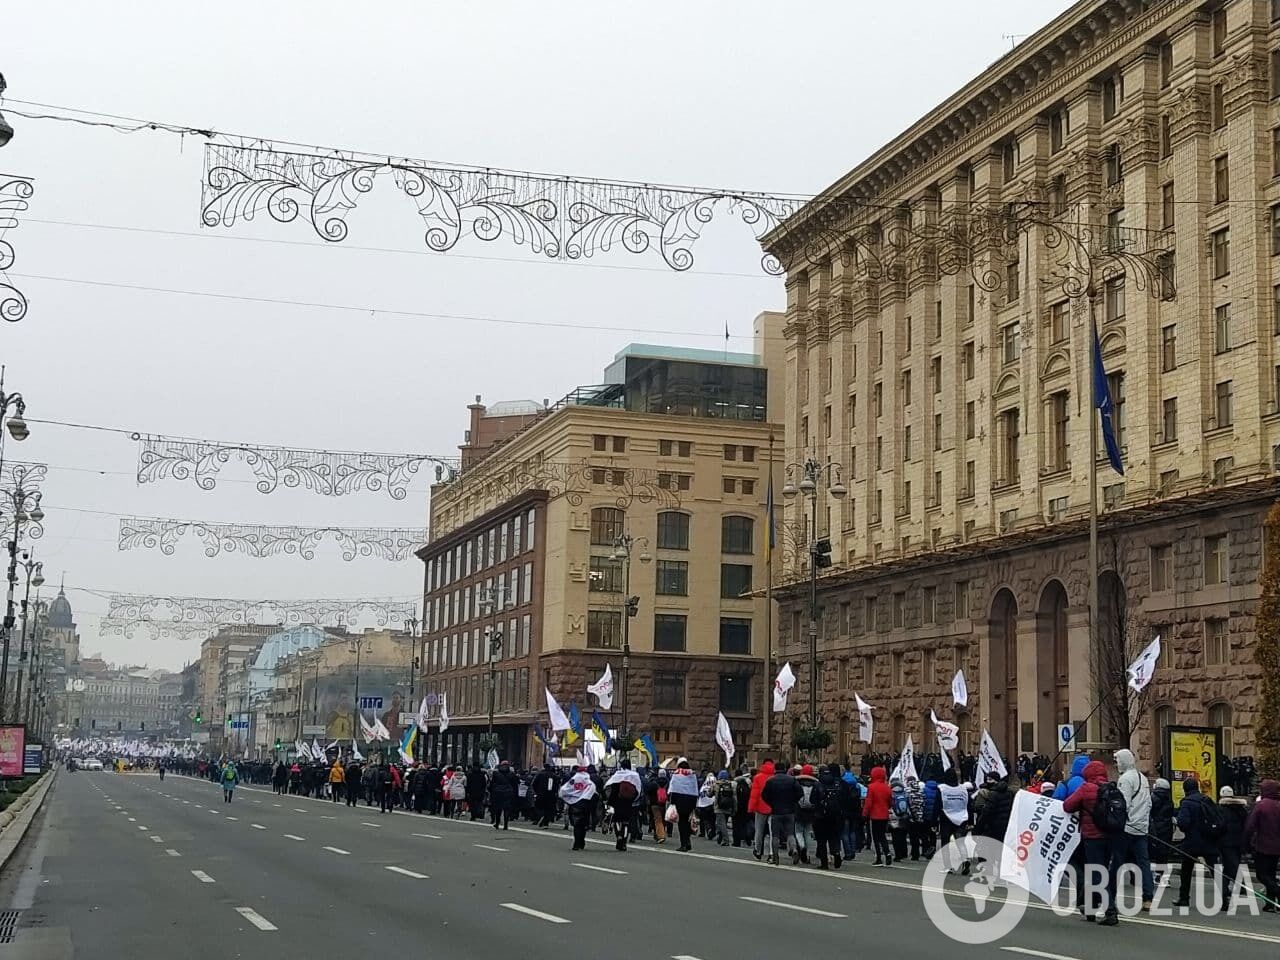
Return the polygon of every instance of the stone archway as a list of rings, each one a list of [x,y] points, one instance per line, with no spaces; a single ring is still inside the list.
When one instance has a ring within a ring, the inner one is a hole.
[[[1016,754],[1018,739],[1017,687],[1018,683],[1018,633],[1017,627],[1018,607],[1016,599],[1008,588],[1002,588],[993,599],[989,619],[989,655],[985,680],[990,691],[990,729],[997,742],[997,746],[1008,755]]]
[[[1058,724],[1070,723],[1070,665],[1068,635],[1068,599],[1065,587],[1060,580],[1053,579],[1046,584],[1040,596],[1036,619],[1036,662],[1037,718],[1036,749],[1051,756],[1058,749],[1056,731]]]

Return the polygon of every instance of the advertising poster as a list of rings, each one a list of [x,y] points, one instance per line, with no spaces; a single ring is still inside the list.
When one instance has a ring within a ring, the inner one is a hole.
[[[39,774],[42,770],[43,754],[44,748],[42,744],[34,743],[29,743],[25,745],[24,754],[23,769],[24,774]]]
[[[25,727],[18,725],[0,725],[0,777],[19,777],[23,776],[25,737]]]
[[[1192,776],[1199,781],[1201,792],[1216,800],[1218,787],[1217,778],[1218,759],[1221,753],[1221,730],[1217,728],[1172,726],[1166,729],[1166,751],[1168,778],[1171,782],[1173,803],[1176,808],[1180,803],[1184,794],[1183,782]]]

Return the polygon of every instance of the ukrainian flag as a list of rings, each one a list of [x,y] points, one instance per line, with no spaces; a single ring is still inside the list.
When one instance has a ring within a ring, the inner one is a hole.
[[[400,742],[399,752],[401,757],[407,763],[412,763],[414,756],[414,747],[416,743],[418,728],[415,722],[404,733]]]
[[[656,748],[649,734],[645,734],[635,740],[634,744],[634,748],[646,756],[648,759],[647,765],[656,766],[658,762]]]
[[[593,732],[599,739],[603,745],[606,754],[613,750],[613,744],[606,724],[597,711],[593,710],[591,717],[591,728]]]
[[[564,732],[564,738],[566,746],[570,746],[576,742],[582,737],[583,731],[583,726],[579,710],[575,702],[571,702],[568,719],[570,724],[569,729]]]

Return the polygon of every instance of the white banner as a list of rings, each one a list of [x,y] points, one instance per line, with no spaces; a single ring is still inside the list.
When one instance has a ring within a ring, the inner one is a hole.
[[[727,768],[730,764],[736,751],[729,724],[723,713],[718,713],[715,735],[716,742],[725,753]]]
[[[936,717],[936,712],[931,709],[931,718],[939,744],[943,752],[956,749],[958,745],[958,726],[952,723],[941,721]]]
[[[438,695],[439,717],[439,732],[443,733],[449,728],[449,718],[447,710],[447,705],[446,694],[442,692]]]
[[[952,681],[952,692],[954,705],[967,707],[968,695],[968,690],[966,681],[962,669],[958,669]]]
[[[1065,812],[1062,802],[1032,791],[1022,790],[1017,792],[1004,839],[1004,849],[1000,865],[1000,878],[1006,882],[1024,889],[1045,903],[1053,903],[1069,860],[1080,839],[1077,818]]]
[[[873,737],[873,724],[872,707],[864,701],[856,692],[855,697],[859,720],[859,741],[871,744]]]
[[[417,725],[420,731],[427,731],[428,704],[425,694],[420,703],[417,716]]]
[[[1002,779],[1008,776],[1008,770],[995,744],[988,731],[984,728],[982,735],[977,765],[977,781],[979,786],[986,781],[988,772],[993,773],[998,777]]]
[[[550,719],[550,724],[553,731],[558,732],[570,729],[571,725],[567,716],[548,689],[544,688],[545,696]]]
[[[1141,692],[1152,678],[1161,650],[1161,637],[1157,634],[1153,641],[1140,653],[1136,659],[1127,669],[1128,685],[1137,692]]]
[[[786,711],[788,693],[795,685],[796,679],[789,662],[786,662],[779,672],[773,686],[773,712],[777,713]]]
[[[606,663],[604,672],[598,681],[587,685],[587,691],[598,698],[600,707],[605,710],[611,710],[614,693],[614,684],[610,664]]]
[[[383,723],[381,719],[375,715],[373,726],[376,739],[380,740],[389,741],[392,739],[389,731]]]
[[[908,735],[898,761],[890,775],[890,780],[897,778],[904,784],[910,779],[919,780],[914,760],[914,752],[912,738]]]

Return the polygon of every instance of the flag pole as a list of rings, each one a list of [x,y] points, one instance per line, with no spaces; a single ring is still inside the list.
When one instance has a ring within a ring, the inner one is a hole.
[[[1089,392],[1088,414],[1090,427],[1089,432],[1088,474],[1089,496],[1089,536],[1087,566],[1088,572],[1088,640],[1090,644],[1087,663],[1092,663],[1097,648],[1098,608],[1099,602],[1098,581],[1097,444],[1097,432],[1100,427],[1097,409],[1097,372],[1094,364],[1101,365],[1100,351],[1096,361],[1093,354],[1097,347],[1096,304],[1097,292],[1090,277],[1090,283],[1087,291],[1090,329],[1087,349],[1090,353],[1088,378]],[[1097,712],[1102,702],[1101,697],[1086,719],[1086,738],[1088,720]]]

